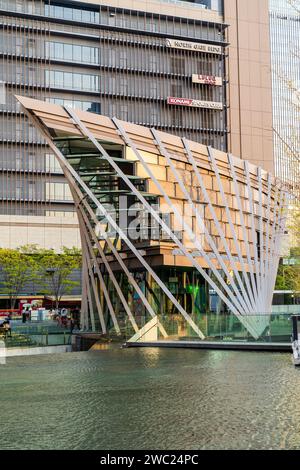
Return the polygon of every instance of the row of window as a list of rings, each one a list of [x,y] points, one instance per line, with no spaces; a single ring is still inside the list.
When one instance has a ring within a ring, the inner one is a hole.
[[[132,11],[127,13],[126,11],[120,12],[115,9],[111,8],[110,9],[98,7],[98,11],[94,11],[85,9],[65,7],[58,5],[45,5],[45,16],[86,23],[96,24],[100,24],[108,26],[126,28],[136,30],[162,33],[182,35],[194,38],[202,37],[203,39],[214,40],[220,40],[223,38],[220,26],[216,25],[211,26],[198,24],[192,20],[181,19],[179,22],[176,18],[169,19],[163,16],[157,17]],[[172,9],[169,14],[172,15]]]
[[[53,5],[51,0],[43,6],[43,1],[38,2],[34,0],[0,0],[0,8],[10,8],[15,11],[24,12],[34,14],[40,14],[44,13],[45,15],[70,20],[95,23],[100,23],[100,13],[101,7],[89,8],[91,9],[77,7]],[[190,7],[201,8],[206,8],[217,11],[221,13],[223,8],[222,7],[223,0],[161,0],[165,3],[170,3],[170,6],[177,6],[175,5],[183,6],[186,2],[190,3]]]
[[[101,114],[101,104],[98,102],[83,101],[66,99],[54,97],[53,97],[46,98],[46,101],[55,104],[63,106],[70,106],[70,107],[84,111],[92,112],[97,114]]]
[[[53,183],[31,180],[23,180],[13,178],[13,179],[5,177],[0,179],[1,183],[0,194],[0,198],[25,199],[43,199],[44,190],[45,188],[45,194],[46,200],[62,202],[65,201],[73,201],[73,200],[68,183]]]
[[[180,0],[179,3],[186,2],[192,3],[195,4],[202,5],[206,8],[222,13],[223,9],[223,0]],[[177,0],[163,0],[165,1],[169,1],[177,3]]]
[[[156,49],[154,43],[149,43],[150,47],[142,48],[135,45],[113,44],[106,42],[104,37],[99,47],[88,46],[64,42],[50,41],[43,42],[35,38],[30,40],[30,44],[23,38],[16,43],[16,36],[2,33],[0,43],[1,45],[0,50],[8,54],[25,55],[32,57],[45,57],[45,60],[59,60],[74,63],[84,63],[88,65],[100,65],[103,67],[116,67],[139,70],[147,72],[170,73],[186,75],[191,75],[195,73],[222,76],[224,75],[224,65],[222,56],[216,57],[207,56],[207,54],[195,54],[194,51],[175,51],[168,49]],[[28,64],[24,60],[24,67]]]
[[[44,154],[25,147],[22,149],[11,149],[2,146],[0,149],[0,169],[10,170],[14,170],[18,171],[20,170],[53,173],[57,173],[62,174],[62,170],[54,154],[48,153]]]
[[[49,211],[45,210],[45,205],[35,201],[29,202],[24,203],[24,202],[19,203],[14,201],[5,202],[0,200],[0,214],[13,215],[47,216],[53,214],[54,217],[57,212],[57,217],[71,217],[76,219],[76,215],[73,216],[74,212],[69,210],[73,207],[69,204],[66,206],[64,211],[60,210],[55,210]],[[56,203],[51,203],[50,207],[52,208]],[[59,203],[59,207],[61,207],[61,203]]]
[[[154,126],[167,131],[170,126],[177,126],[182,127],[185,134],[189,128],[193,134],[193,140],[202,142],[202,133],[201,129],[206,129],[213,132],[218,131],[224,134],[226,124],[225,111],[181,106],[173,106],[168,104],[166,99],[157,102],[153,100],[146,103],[137,99],[125,98],[123,93],[119,98],[112,98],[109,94],[101,96],[101,102],[85,101],[76,100],[71,95],[69,99],[58,96],[45,97],[47,101],[57,104],[110,116],[115,116],[121,119],[139,124]],[[0,116],[1,135],[2,139],[30,142],[42,142],[41,136],[33,125],[18,117],[13,116],[9,114]],[[174,93],[165,96],[175,96],[180,97],[184,90],[171,89]],[[217,139],[213,146],[219,149]],[[4,168],[11,168],[5,165]],[[193,133],[197,131],[197,135]],[[204,101],[204,94],[202,97]]]
[[[69,185],[66,183],[47,182],[46,185],[46,199],[48,199],[54,201],[72,201],[73,199],[70,189]]]
[[[36,128],[32,123],[25,122],[25,119],[16,119],[10,115],[5,116],[0,116],[0,127],[1,131],[0,136],[1,139],[10,140],[23,140],[31,142],[41,142],[41,136],[39,132]]]
[[[85,9],[74,8],[45,4],[45,16],[69,20],[71,21],[75,21],[87,23],[93,23],[100,24],[100,13],[96,11],[93,11]]]
[[[58,211],[48,210],[50,211],[45,211],[45,216],[56,217],[61,217],[75,219],[77,220],[77,215],[75,211]]]
[[[207,101],[223,101],[223,89],[220,87],[205,86],[195,85],[191,86],[191,80],[182,81],[180,84],[176,81],[162,79],[150,77],[127,76],[127,75],[114,76],[103,72],[101,86],[101,91],[104,93],[115,94],[163,99],[169,96],[181,98],[200,99]],[[45,85],[57,88],[94,92],[100,92],[100,75],[83,74],[53,70],[49,71],[45,70]]]
[[[45,100],[50,103],[61,105],[66,105],[84,111],[92,112],[97,114],[101,114],[101,106],[100,102],[86,101],[60,98],[56,97],[46,97]],[[6,83],[0,81],[0,110],[9,111],[21,111],[21,107],[20,103],[16,101],[12,93],[7,93]]]
[[[189,57],[175,57],[169,56],[163,52],[159,53],[154,51],[134,50],[120,50],[107,47],[103,48],[101,61],[93,64],[96,65],[106,68],[111,67],[118,67],[124,70],[123,75],[129,69],[134,69],[136,76],[140,72],[146,73],[183,75],[182,79],[190,81],[193,74],[198,74],[220,76],[224,77],[224,68],[222,62],[216,61],[211,61],[205,58]],[[35,62],[20,61],[17,59],[8,63],[6,59],[2,59],[0,65],[5,63],[5,68],[1,68],[0,79],[4,80],[10,74],[14,74],[25,77],[24,79],[33,81],[38,83],[41,79],[43,68]],[[67,63],[72,63],[73,66],[80,62],[87,64],[91,64],[89,57],[81,57],[74,53],[74,56],[57,57],[52,56],[50,60],[53,59],[60,60]],[[62,46],[64,51],[67,47],[74,51],[78,48],[87,49],[95,49],[90,47],[77,46],[69,44],[53,43]],[[15,53],[11,49],[9,52]]]
[[[60,71],[46,70],[45,72],[46,86],[77,90],[83,91],[94,92],[100,92],[100,78],[98,75],[90,74],[85,74],[68,72]]]
[[[145,103],[134,101],[113,100],[110,98],[102,97],[101,102],[101,112],[103,115],[114,116],[121,119],[143,125],[152,126],[165,131],[173,132],[174,126],[182,129],[179,133],[193,140],[203,143],[207,143],[223,151],[226,147],[226,136],[225,129],[226,123],[225,112],[194,108],[188,108],[156,104],[157,103],[150,103],[145,106]],[[30,126],[23,120],[12,118],[12,120],[9,115],[4,117],[0,117],[0,126],[2,126],[1,138],[14,141],[37,142],[41,142],[41,136]],[[15,163],[15,168],[12,161],[7,161],[2,163],[2,168],[13,169],[21,169],[27,160],[26,170],[43,171],[40,165],[35,166],[35,156],[24,156]],[[52,172],[56,172],[56,167],[52,164]],[[208,135],[208,141],[206,138],[206,132]],[[219,136],[216,131],[220,132]]]
[[[54,154],[46,153],[45,156],[45,168],[47,172],[52,173],[63,173],[62,169],[57,159]]]
[[[46,41],[45,44],[45,53],[47,58],[53,59],[87,63],[90,64],[100,64],[100,59],[99,48],[95,47],[86,46],[70,44],[58,42]]]

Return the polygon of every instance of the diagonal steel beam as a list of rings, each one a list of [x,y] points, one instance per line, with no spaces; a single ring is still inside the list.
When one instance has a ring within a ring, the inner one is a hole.
[[[110,216],[104,207],[95,197],[86,185],[81,180],[78,175],[74,172],[78,181],[80,181],[81,186],[86,188],[85,191],[87,191],[99,208],[103,215],[105,215],[116,231],[118,231],[129,247],[162,289],[197,334],[199,336],[204,339],[204,335],[192,319],[161,280],[136,249],[132,243],[125,234]],[[65,107],[66,110],[76,123],[83,135],[89,138],[89,139],[100,152],[104,159],[106,159],[122,178],[127,185],[159,223],[168,234],[176,243],[181,245],[182,249],[186,252],[185,248],[169,228],[161,219],[141,194],[137,191],[135,187],[131,182],[92,134],[80,120],[72,108]],[[194,262],[194,258],[190,255],[192,262]],[[222,293],[222,297],[226,298]]]
[[[77,210],[82,218],[82,223],[86,226],[88,231],[92,237],[95,245],[100,255],[101,259],[104,264],[106,268],[110,278],[112,281],[118,295],[131,323],[133,328],[136,333],[139,329],[129,307],[128,303],[127,303],[118,283],[113,272],[110,267],[105,255],[99,242],[90,224],[86,215],[83,210],[76,195],[74,198],[77,206]],[[94,262],[97,263],[96,259],[94,259]]]
[[[219,263],[227,277],[227,278],[231,280],[231,285],[245,313],[252,310],[247,294],[242,283],[234,262],[229,251],[228,253],[232,268],[240,282],[240,287],[244,295],[242,296],[237,287],[233,277],[226,265],[215,244],[210,234],[198,209],[193,201],[172,161],[171,157],[162,142],[156,130],[155,129],[151,129],[156,144],[161,154],[165,157],[172,172],[192,210],[195,215],[198,228],[204,232],[208,242]],[[202,250],[203,256],[210,268],[215,274],[216,269],[214,265],[210,260],[203,249]],[[225,238],[222,231],[222,237]]]
[[[247,319],[241,315],[241,311],[234,306],[232,302],[236,303],[236,298],[232,295],[232,291],[230,291],[226,285],[226,290],[229,294],[229,299],[222,291],[188,251],[187,250],[170,229],[161,219],[142,196],[136,190],[132,184],[130,187],[134,193],[141,201],[148,211],[150,212],[160,225],[168,234],[177,245],[209,284],[210,284],[224,302],[232,311],[236,315],[240,317],[240,322],[247,323]],[[169,206],[172,206],[172,203],[155,176],[142,157],[134,144],[123,129],[119,121],[115,118],[112,119],[119,130],[124,142],[131,148],[143,167],[164,197]],[[256,339],[258,336],[257,332],[253,329],[251,325],[247,324],[247,329]],[[191,239],[192,239],[196,236],[187,225],[183,223],[183,224]],[[125,182],[130,184],[120,169],[116,169]],[[101,147],[95,138],[95,145]],[[177,213],[181,223],[183,218]],[[176,214],[176,209],[174,206],[173,210]]]
[[[244,240],[246,251],[247,261],[249,269],[251,283],[251,287],[250,285],[248,276],[246,276],[245,280],[249,294],[251,298],[254,309],[256,312],[256,305],[255,296],[257,299],[258,293],[256,283],[254,276],[253,266],[248,237],[246,230],[246,226],[244,213],[241,199],[235,167],[232,155],[228,153],[228,157],[231,173],[233,179],[234,189],[238,206],[240,219]],[[246,267],[247,266],[243,265],[243,270],[246,271]]]

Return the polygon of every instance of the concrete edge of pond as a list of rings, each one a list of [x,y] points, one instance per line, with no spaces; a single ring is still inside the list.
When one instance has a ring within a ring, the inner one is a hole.
[[[291,343],[275,343],[235,342],[219,342],[197,341],[169,341],[148,342],[125,342],[123,345],[124,348],[178,348],[192,349],[213,350],[230,350],[272,352],[292,352],[292,348]]]
[[[68,345],[60,345],[56,346],[36,347],[13,348],[7,348],[5,351],[5,356],[6,358],[10,357],[27,356],[37,355],[58,354],[72,352],[72,346]]]

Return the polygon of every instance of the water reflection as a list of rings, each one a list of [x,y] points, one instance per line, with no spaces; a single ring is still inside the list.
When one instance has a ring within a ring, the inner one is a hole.
[[[298,393],[300,382],[300,372],[292,366],[290,355],[281,354],[185,350],[135,349],[130,350],[109,349],[95,352],[8,359],[8,366],[0,366],[0,405],[6,412],[1,415],[0,438],[0,448],[51,449],[175,449],[250,448],[296,449],[300,448],[300,409]]]

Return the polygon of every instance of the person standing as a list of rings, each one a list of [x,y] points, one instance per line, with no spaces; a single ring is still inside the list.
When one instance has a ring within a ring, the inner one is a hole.
[[[26,323],[26,310],[23,310],[22,313],[22,323]]]
[[[5,329],[5,336],[7,339],[8,335],[10,337],[12,336],[11,331],[11,323],[9,318],[6,318],[6,319],[3,325]]]

